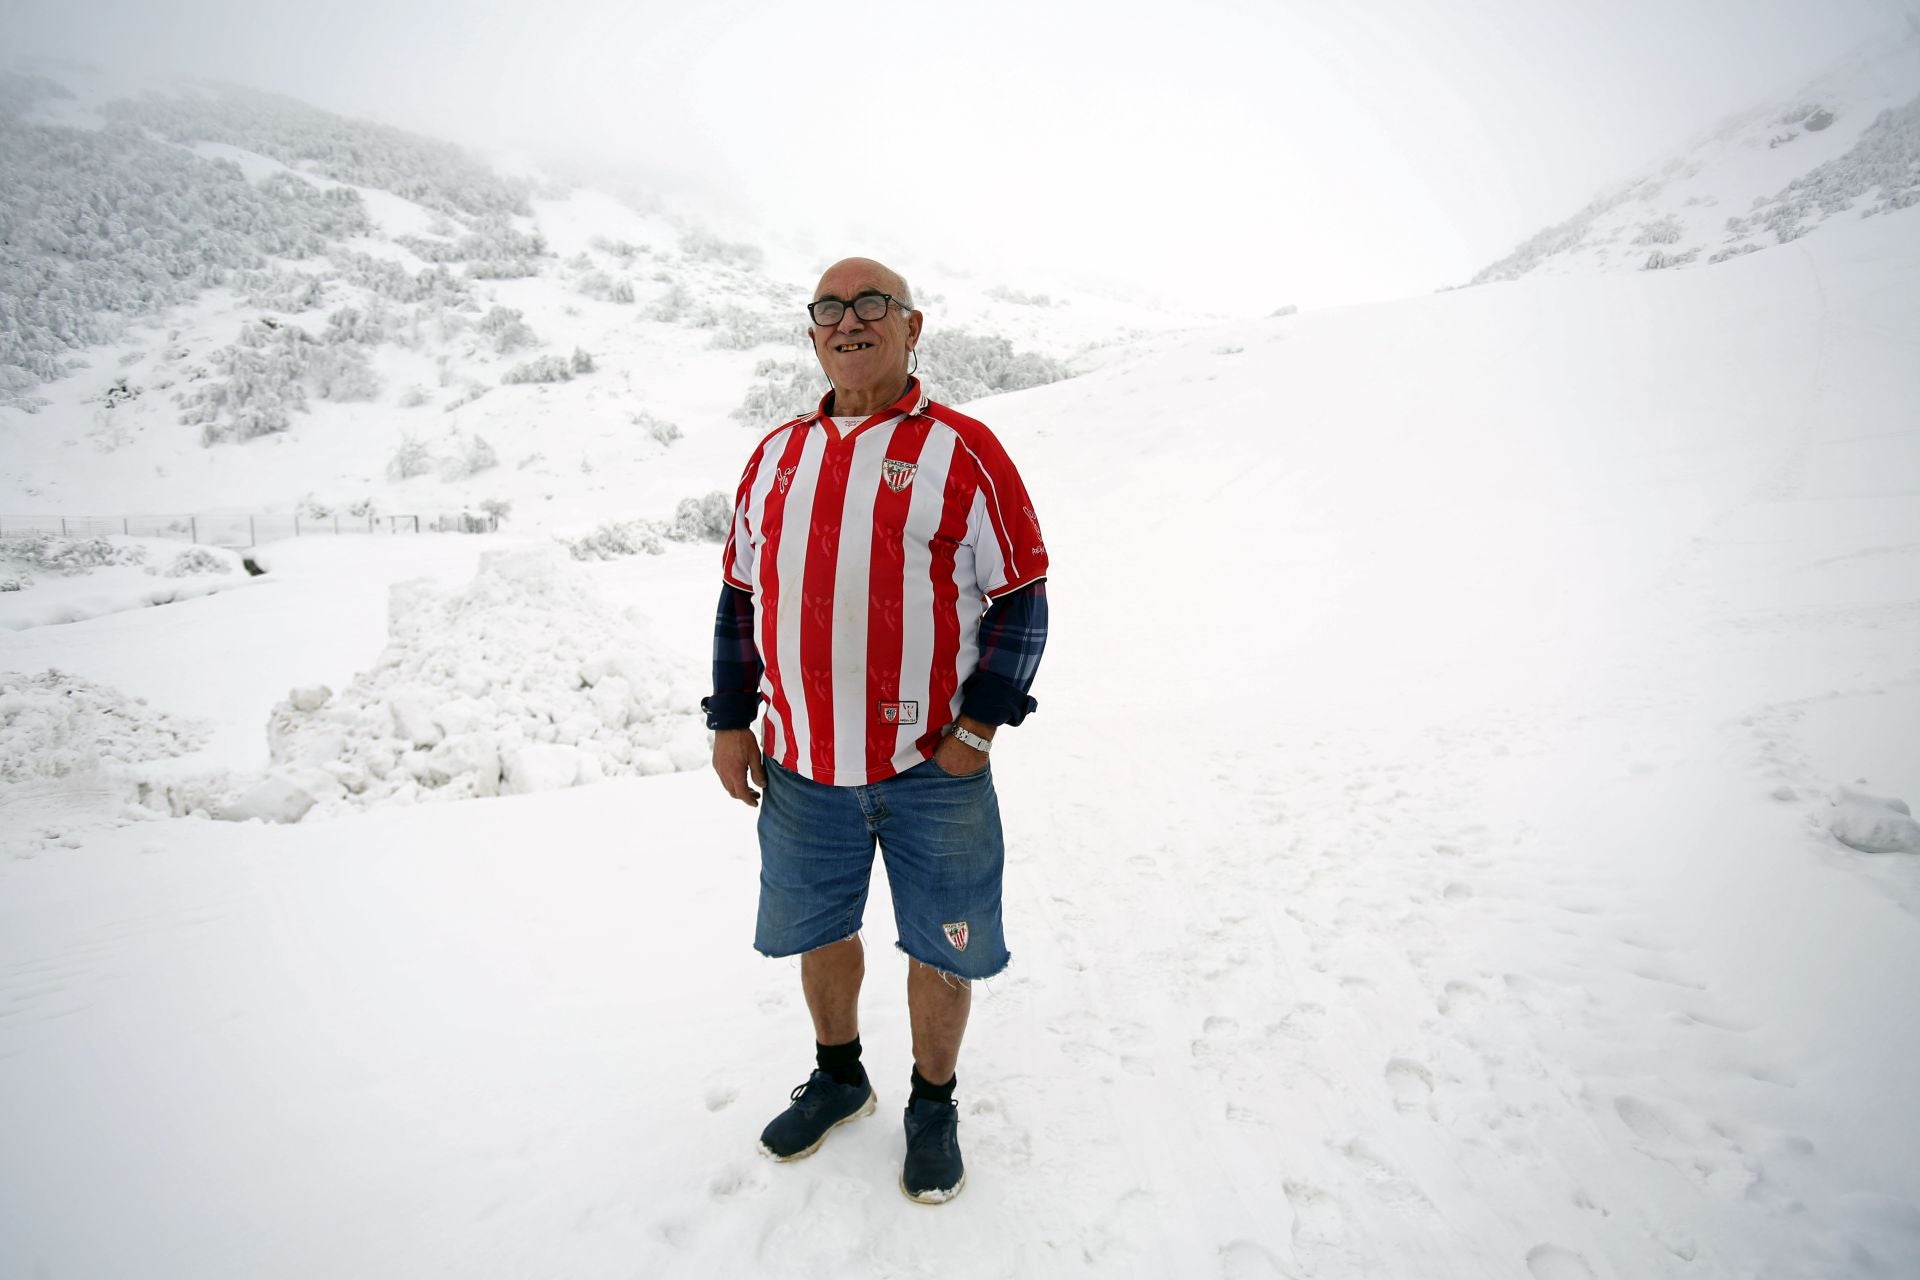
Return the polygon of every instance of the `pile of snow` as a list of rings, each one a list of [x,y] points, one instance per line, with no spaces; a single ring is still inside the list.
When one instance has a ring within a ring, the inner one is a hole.
[[[1920,823],[1911,816],[1910,806],[1901,799],[1876,796],[1839,786],[1830,795],[1831,811],[1827,818],[1827,830],[1841,843],[1859,851],[1871,853],[1920,853]]]
[[[158,711],[112,687],[49,668],[35,675],[0,673],[0,793],[23,788],[84,788],[123,775],[127,766],[182,755],[200,748],[209,734],[206,725]]]
[[[559,789],[619,777],[704,767],[709,753],[695,688],[682,671],[647,644],[630,622],[604,602],[558,548],[488,552],[466,589],[449,593],[423,581],[398,584],[390,593],[388,646],[377,664],[337,695],[325,687],[297,689],[271,713],[268,730],[272,765],[267,778],[224,812],[226,818],[298,821],[309,813]]]
[[[223,548],[187,545],[165,538],[93,537],[74,538],[38,532],[0,538],[0,630],[15,630],[80,621],[122,611],[173,602],[247,584],[238,554]]]

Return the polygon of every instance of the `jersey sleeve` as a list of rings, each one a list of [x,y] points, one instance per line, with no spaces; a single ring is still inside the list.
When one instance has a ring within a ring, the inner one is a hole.
[[[755,550],[749,518],[753,484],[765,452],[764,448],[757,450],[746,466],[736,490],[731,521],[722,556],[722,576],[726,583],[743,591],[752,592],[755,566]]]
[[[995,438],[985,433],[970,444],[979,472],[975,498],[969,519],[968,540],[974,546],[977,583],[983,594],[994,599],[1048,577],[1049,562],[1040,524],[1031,497],[1011,460]]]

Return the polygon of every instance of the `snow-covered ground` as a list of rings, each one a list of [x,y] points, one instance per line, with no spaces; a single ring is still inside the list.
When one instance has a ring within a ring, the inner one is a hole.
[[[266,770],[269,714],[295,687],[344,689],[427,652],[433,637],[395,627],[394,600],[472,600],[482,553],[532,545],[491,537],[311,539],[261,549],[269,573],[236,592],[0,635],[0,670],[85,680],[90,715],[136,722],[158,763],[120,762],[92,787],[36,776],[0,789],[0,1275],[696,1276],[1901,1277],[1920,1272],[1920,1104],[1910,1074],[1920,1047],[1920,863],[1912,852],[1865,853],[1835,838],[1902,816],[1846,793],[1920,801],[1920,361],[1920,210],[1904,210],[1699,272],[1537,280],[1140,341],[1081,377],[972,406],[1005,440],[1034,490],[1058,570],[1039,714],[995,751],[1009,840],[1010,971],[980,990],[959,1079],[967,1193],[932,1211],[895,1191],[908,1064],[901,970],[877,895],[863,1038],[884,1106],[791,1167],[755,1155],[755,1136],[811,1065],[796,967],[749,950],[757,870],[751,817],[700,770],[449,804],[395,805],[288,825],[127,816],[139,782]],[[554,571],[632,626],[663,687],[702,681],[718,549],[674,544],[665,553]],[[660,494],[729,488],[740,461],[696,438],[647,463]]]

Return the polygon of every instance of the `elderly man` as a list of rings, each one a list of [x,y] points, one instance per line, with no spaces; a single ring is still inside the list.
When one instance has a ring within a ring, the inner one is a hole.
[[[988,756],[998,726],[1019,723],[1036,705],[1028,694],[1045,641],[1047,555],[1031,501],[1006,452],[985,425],[930,400],[912,375],[923,322],[904,279],[878,262],[851,257],[825,272],[808,307],[814,351],[833,388],[814,411],[781,426],[756,445],[739,483],[716,624],[713,695],[702,703],[714,732],[713,767],[730,796],[757,808],[762,871],[755,948],[769,957],[801,956],[801,980],[816,1039],[816,1068],[761,1136],[762,1149],[778,1161],[810,1156],[836,1126],[874,1111],[876,1098],[861,1061],[857,1004],[865,968],[860,932],[876,841],[886,864],[900,949],[906,953],[913,1062],[901,1190],[923,1204],[950,1200],[964,1184],[954,1096],[957,1060],[970,1009],[970,980],[994,976],[1008,961],[1001,920],[1003,841]]]

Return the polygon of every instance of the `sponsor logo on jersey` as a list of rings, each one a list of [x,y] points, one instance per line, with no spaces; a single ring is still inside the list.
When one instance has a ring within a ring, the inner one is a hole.
[[[782,495],[787,492],[797,467],[786,467],[777,469],[776,475],[777,485]]]
[[[888,458],[882,462],[882,477],[889,489],[896,493],[903,492],[911,482],[917,469],[917,464],[904,462]]]
[[[879,713],[883,723],[913,725],[919,723],[919,705],[917,701],[884,701],[879,704]]]

